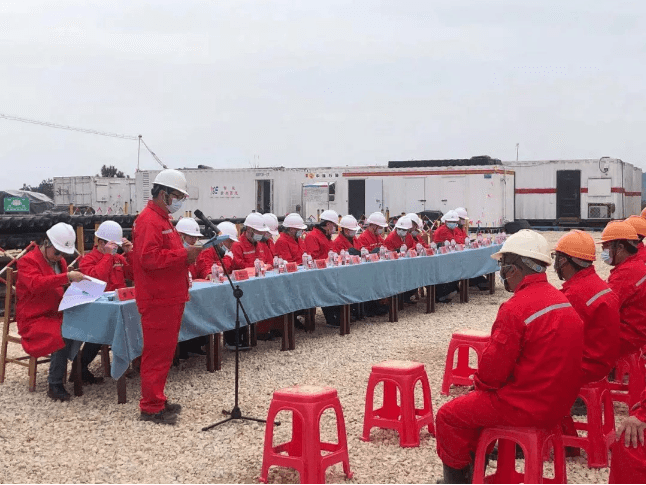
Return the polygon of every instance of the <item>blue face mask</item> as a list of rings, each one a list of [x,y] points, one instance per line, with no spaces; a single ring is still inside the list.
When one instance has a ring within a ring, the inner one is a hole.
[[[456,223],[447,222],[446,225],[449,229],[453,230],[454,229],[459,225]]]
[[[604,263],[611,265],[612,263],[612,259],[610,255],[610,251],[609,249],[605,249],[601,252],[600,256]]]

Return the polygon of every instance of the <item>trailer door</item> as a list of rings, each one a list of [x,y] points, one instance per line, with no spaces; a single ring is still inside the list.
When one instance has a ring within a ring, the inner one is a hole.
[[[581,170],[559,170],[557,173],[557,182],[556,186],[557,194],[557,219],[566,218],[581,218],[580,196],[581,188]]]
[[[360,180],[348,180],[348,213],[354,216],[358,221],[365,212],[365,178]]]
[[[256,211],[262,214],[267,213],[271,213],[273,204],[273,180],[256,180]]]
[[[425,189],[424,185],[425,181],[425,177],[408,177],[404,179],[405,185],[404,183],[405,213],[418,213],[425,210]]]
[[[441,176],[441,206],[438,208],[444,213],[457,207],[466,207],[466,179],[464,175],[459,176]],[[432,207],[432,209],[436,209],[436,207]]]
[[[366,216],[374,212],[382,211],[383,205],[383,181],[379,179],[365,179],[365,212]]]

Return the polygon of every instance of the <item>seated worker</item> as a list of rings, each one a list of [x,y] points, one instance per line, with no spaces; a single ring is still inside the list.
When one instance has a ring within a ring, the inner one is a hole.
[[[233,253],[231,252],[231,248],[234,243],[238,241],[238,234],[236,226],[232,222],[224,221],[216,226],[220,231],[220,235],[230,236],[229,238],[214,246],[208,248],[200,253],[196,262],[198,277],[201,279],[211,279],[212,275],[212,268],[213,264],[222,266],[215,252],[218,251],[224,265],[223,269],[230,275],[234,269]]]
[[[620,309],[620,340],[619,357],[631,354],[642,348],[646,343],[646,290],[646,265],[638,257],[637,245],[639,241],[636,231],[629,223],[622,221],[613,221],[608,223],[601,236],[602,244],[602,250],[601,257],[604,262],[614,267],[610,272],[607,283],[619,299]]]
[[[575,230],[568,233],[559,240],[554,250],[554,268],[560,280],[565,282],[561,290],[581,318],[584,324],[584,338],[581,387],[606,377],[614,366],[619,352],[619,341],[620,327],[618,298],[601,278],[597,274],[593,265],[596,258],[595,244],[592,236],[582,231]]]
[[[82,257],[79,263],[79,269],[84,274],[106,282],[105,292],[127,287],[126,280],[134,280],[132,265],[132,243],[123,237],[122,227],[116,221],[103,221],[95,233],[97,240],[97,245],[93,250]],[[102,377],[96,378],[87,368],[101,349],[101,344],[86,342],[83,347],[82,358],[82,383],[91,384],[104,382]],[[77,376],[72,372],[69,377],[71,383]],[[117,254],[118,247],[123,248],[123,255]],[[78,361],[76,356],[74,362]]]
[[[294,262],[300,265],[302,264],[303,253],[305,252],[305,245],[302,236],[304,231],[307,227],[299,214],[295,213],[286,215],[282,225],[284,229],[276,241],[274,247],[274,254],[288,262]]]
[[[456,212],[451,210],[444,215],[442,219],[444,223],[434,232],[433,240],[437,245],[442,244],[446,241],[454,240],[458,244],[464,244],[465,240],[464,234],[458,227],[458,225],[460,218]]]
[[[263,215],[264,222],[268,229],[268,233],[265,237],[261,242],[266,244],[272,256],[276,255],[274,248],[275,243],[274,238],[280,235],[278,229],[279,224],[277,216],[272,213],[267,213]]]
[[[339,254],[343,250],[347,251],[351,254],[359,255],[354,246],[355,242],[355,236],[359,228],[357,221],[354,216],[350,215],[342,216],[339,226],[340,230],[339,233],[333,242],[333,250]]]
[[[471,483],[474,456],[482,428],[499,426],[550,428],[560,423],[574,401],[580,388],[581,364],[583,345],[583,323],[565,296],[547,281],[546,269],[551,261],[548,243],[542,235],[530,230],[521,230],[507,239],[500,252],[491,256],[499,261],[501,278],[507,291],[515,294],[501,305],[491,331],[491,339],[482,353],[474,379],[474,390],[447,403],[438,410],[436,418],[437,453],[444,464],[444,483]]]
[[[640,401],[630,411],[630,417],[624,420],[617,430],[616,435],[616,440],[611,447],[612,458],[610,466],[609,484],[631,484],[646,483],[646,452],[644,434],[646,427],[646,389],[641,394]]]
[[[413,226],[412,220],[406,216],[402,216],[397,221],[395,225],[395,230],[391,231],[384,241],[384,246],[390,251],[400,251],[401,246],[405,244],[405,241]],[[407,249],[416,249],[414,244],[411,248],[407,246]]]
[[[455,229],[459,230],[460,236],[463,240],[468,236],[468,231],[467,224],[469,220],[468,214],[465,208],[459,207],[454,210],[459,215],[458,227]]]
[[[418,215],[414,213],[409,213],[405,215],[410,218],[413,224],[411,231],[407,234],[405,242],[408,248],[416,248],[417,243],[422,244],[423,248],[428,248],[429,246],[424,237],[423,232],[424,227],[422,219]]]
[[[195,245],[199,238],[203,238],[198,223],[192,218],[183,217],[176,223],[176,229],[182,239],[184,246],[186,247]],[[197,261],[188,267],[189,274],[191,275],[192,279],[198,279]]]
[[[635,230],[638,236],[639,242],[640,243],[637,245],[638,251],[637,257],[646,263],[646,246],[644,246],[644,238],[646,235],[646,220],[639,216],[635,216],[633,215],[626,219],[625,222],[629,223]]]
[[[231,252],[233,253],[234,269],[254,268],[255,259],[259,259],[264,263],[270,266],[273,264],[273,257],[265,244],[259,244],[269,231],[265,224],[262,215],[258,213],[250,213],[246,218],[243,225],[239,241],[234,243],[231,248]]]
[[[339,219],[338,214],[333,210],[325,210],[320,215],[318,224],[314,226],[312,230],[306,234],[304,242],[305,250],[314,260],[321,259],[327,259],[329,251],[332,249],[332,236],[336,231]]]
[[[48,387],[47,396],[55,400],[66,401],[70,399],[70,395],[65,388],[63,383],[67,368],[67,362],[78,349],[82,343],[63,338],[61,332],[63,313],[57,310],[63,297],[65,286],[72,282],[79,282],[87,278],[79,271],[68,271],[66,261],[62,258],[62,254],[74,254],[75,248],[76,233],[70,225],[61,222],[56,224],[46,231],[46,237],[40,246],[29,252],[17,261],[16,301],[16,319],[23,349],[30,356],[38,358],[51,354],[48,378]]]
[[[388,225],[388,223],[384,215],[380,212],[372,212],[366,220],[366,227],[360,236],[355,239],[355,247],[358,251],[365,247],[370,253],[376,250],[384,244],[383,232]]]

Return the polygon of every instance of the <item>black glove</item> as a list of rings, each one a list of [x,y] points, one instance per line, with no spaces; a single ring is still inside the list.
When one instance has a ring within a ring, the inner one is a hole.
[[[375,248],[371,251],[369,252],[372,254],[378,254],[380,250],[380,247],[377,247]]]
[[[360,256],[361,254],[361,252],[355,248],[354,247],[350,247],[352,248],[348,249],[348,253],[352,256]]]

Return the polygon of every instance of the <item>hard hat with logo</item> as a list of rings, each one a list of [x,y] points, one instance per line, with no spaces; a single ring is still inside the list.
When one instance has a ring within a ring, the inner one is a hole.
[[[333,210],[324,210],[320,215],[320,220],[323,221],[328,221],[333,222],[337,225],[339,221],[339,217],[337,212]]]
[[[291,213],[285,216],[282,226],[286,228],[293,228],[303,230],[308,229],[304,222],[301,216],[297,213]]]
[[[94,235],[98,238],[109,242],[113,242],[120,246],[122,245],[122,241],[123,233],[121,226],[117,222],[108,220],[103,222],[98,228]]]
[[[343,216],[339,224],[340,227],[351,230],[358,230],[359,226],[357,221],[355,217],[349,214],[350,215]]]
[[[238,241],[238,232],[235,224],[228,221],[224,221],[217,225],[217,227],[220,231],[222,235],[227,235],[232,240],[236,242]]]
[[[155,178],[153,183],[156,184],[165,186],[179,191],[188,196],[188,191],[187,182],[185,177],[183,173],[177,170],[173,169],[165,169],[160,172]]]
[[[627,240],[638,241],[639,239],[637,233],[632,225],[624,221],[611,221],[606,226],[601,237],[601,243],[617,240]]]
[[[444,222],[459,222],[460,217],[457,213],[457,212],[453,210],[450,210],[443,216]]]
[[[263,216],[259,213],[254,212],[249,214],[246,218],[244,222],[244,226],[252,228],[258,231],[264,232],[268,232],[269,230],[265,224]]]
[[[639,216],[633,215],[626,219],[625,222],[631,225],[635,230],[639,236],[646,237],[646,220]]]
[[[263,216],[264,221],[270,233],[274,236],[278,235],[278,220],[277,216],[272,213],[264,213]]]
[[[388,224],[384,215],[380,212],[372,212],[374,213],[370,214],[366,221],[367,224],[374,224],[381,227],[386,227]]]
[[[548,243],[544,236],[535,231],[527,229],[523,229],[508,237],[500,251],[490,256],[494,259],[500,260],[503,254],[515,254],[519,256],[524,257],[543,262],[549,265],[552,262]]]
[[[587,261],[595,261],[596,255],[595,243],[591,235],[583,231],[577,230],[573,230],[561,237],[554,248],[555,251],[563,253],[569,256]]]
[[[413,222],[410,218],[406,216],[401,216],[403,217],[400,217],[395,225],[395,228],[399,229],[403,229],[407,230],[412,228],[413,224]]]
[[[59,222],[46,231],[46,234],[49,240],[56,249],[67,254],[73,254],[75,250],[76,233],[75,232],[71,225],[61,222]]]
[[[417,225],[419,229],[422,229],[423,225],[423,222],[421,218],[415,213],[409,213],[405,216],[408,217]]]
[[[461,207],[459,207],[454,210],[458,215],[460,219],[469,220],[468,214],[465,208]]]
[[[202,237],[198,223],[192,218],[182,218],[178,221],[176,225],[176,229],[179,233],[195,237]]]

